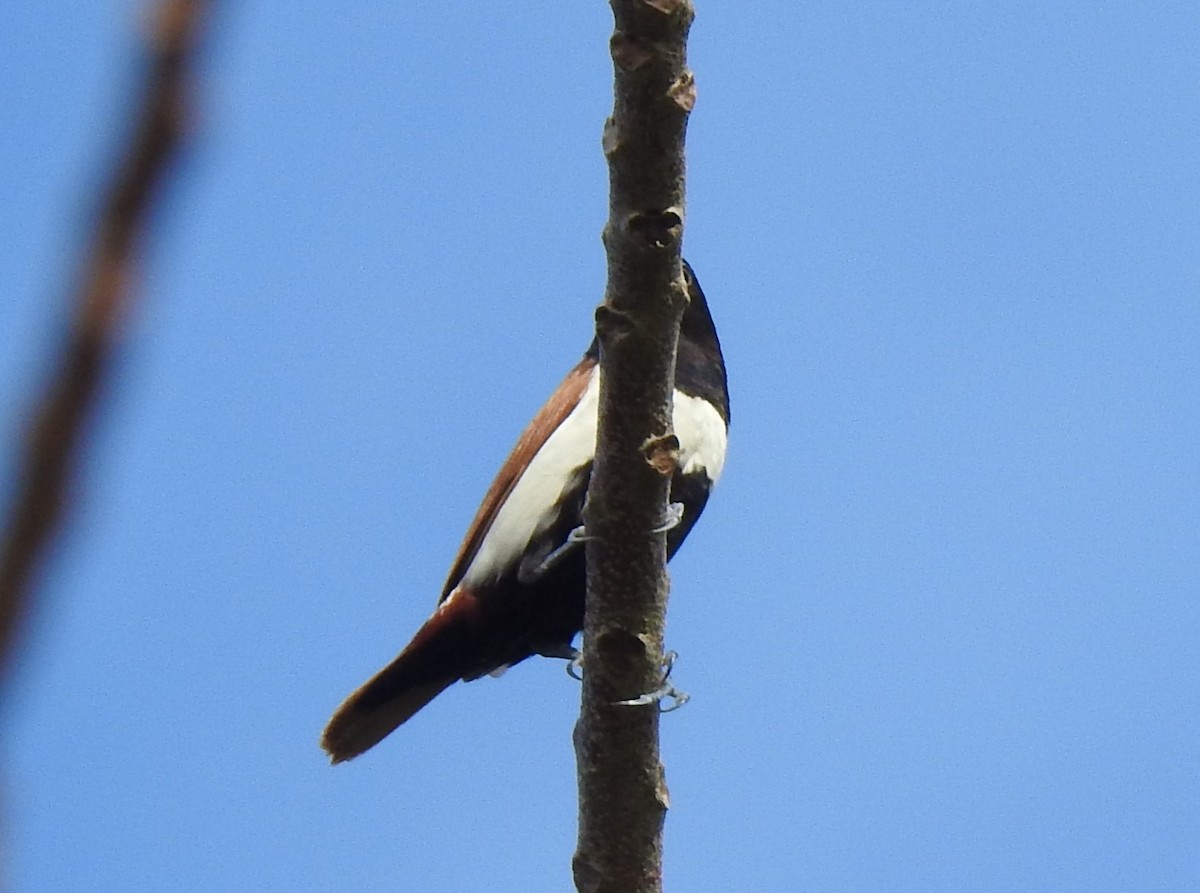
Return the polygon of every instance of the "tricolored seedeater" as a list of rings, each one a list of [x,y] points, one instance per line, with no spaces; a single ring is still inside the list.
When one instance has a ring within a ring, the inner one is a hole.
[[[453,564],[435,610],[400,654],[340,705],[324,731],[321,743],[335,764],[353,758],[378,743],[449,686],[503,670],[535,654],[570,658],[576,654],[571,642],[583,626],[586,576],[583,544],[570,535],[580,524],[595,451],[598,412],[599,344],[594,341],[578,365],[571,370],[522,435],[485,496]],[[665,533],[668,558],[675,553],[699,517],[725,462],[729,407],[725,366],[718,338],[704,295],[689,265],[683,263],[689,301],[680,324],[673,398],[673,427],[680,444],[678,465],[672,479],[670,501],[683,507],[679,522]]]

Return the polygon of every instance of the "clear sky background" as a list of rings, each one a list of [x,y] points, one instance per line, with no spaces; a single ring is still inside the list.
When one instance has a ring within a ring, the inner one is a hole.
[[[730,3],[701,0],[690,49],[700,97],[690,125],[687,252],[708,294],[729,362],[733,412],[730,461],[704,519],[674,564],[669,636],[691,704],[662,724],[670,793],[666,866],[669,891],[1192,891],[1200,888],[1200,34],[1200,4],[1189,2]],[[338,700],[394,655],[430,609],[469,519],[520,429],[584,349],[603,286],[607,174],[598,143],[612,95],[607,4],[268,4],[225,2],[206,55],[199,127],[146,254],[145,289],[1,724],[6,860],[15,890],[560,891],[568,888],[577,812],[572,730],[580,693],[558,662],[538,661],[449,692],[369,756],[331,769],[316,740]],[[46,0],[0,7],[0,406],[6,496],[16,430],[59,327],[81,240],[136,84],[133,2]]]

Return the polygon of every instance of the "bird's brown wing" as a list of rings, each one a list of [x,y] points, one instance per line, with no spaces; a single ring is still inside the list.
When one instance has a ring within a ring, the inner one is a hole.
[[[462,578],[476,555],[498,512],[534,456],[542,447],[550,436],[576,407],[586,390],[598,361],[591,355],[586,357],[569,372],[549,399],[522,433],[511,453],[496,476],[468,530],[439,597],[439,604],[445,600]]]

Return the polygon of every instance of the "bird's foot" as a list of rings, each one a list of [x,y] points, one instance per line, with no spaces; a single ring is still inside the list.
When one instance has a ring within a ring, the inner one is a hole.
[[[650,531],[655,534],[667,532],[679,525],[683,518],[685,507],[683,503],[670,503],[667,507],[665,519],[661,525]]]
[[[684,515],[685,507],[683,503],[670,503],[667,507],[664,520],[661,524],[649,531],[654,534],[666,532],[674,528],[680,524]],[[581,525],[570,531],[563,546],[553,552],[542,565],[547,564],[571,545],[588,541],[595,538],[587,533],[585,526]]]
[[[613,702],[616,706],[644,706],[657,703],[661,713],[671,712],[680,708],[690,700],[690,695],[675,688],[669,679],[675,660],[679,657],[676,651],[668,651],[664,657],[663,674],[660,687],[654,691],[643,694],[635,698]],[[664,706],[664,701],[670,702]]]
[[[580,525],[570,531],[567,537],[566,544],[568,545],[585,542],[595,538],[587,534],[586,529],[584,525]]]
[[[575,547],[594,538],[587,533],[585,526],[581,525],[571,530],[562,545],[552,551],[540,562],[530,570],[523,568],[519,570],[519,578],[522,583],[532,583],[559,564]],[[665,533],[678,526],[682,520],[685,508],[682,503],[670,503],[667,508],[664,520],[661,524],[649,531],[653,534]]]

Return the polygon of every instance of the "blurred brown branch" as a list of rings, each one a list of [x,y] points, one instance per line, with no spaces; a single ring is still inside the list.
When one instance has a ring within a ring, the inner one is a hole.
[[[147,80],[128,145],[113,174],[97,218],[74,301],[73,315],[56,366],[50,373],[42,398],[32,408],[31,423],[24,439],[12,504],[7,509],[0,552],[0,682],[8,676],[23,620],[31,609],[36,574],[54,541],[86,435],[88,419],[93,410],[134,293],[137,253],[164,175],[179,146],[186,125],[190,70],[210,3],[205,0],[164,0],[153,7],[147,25]]]

